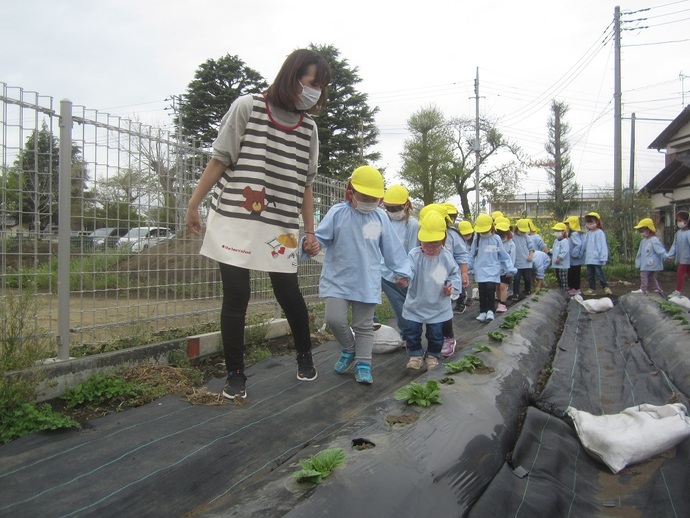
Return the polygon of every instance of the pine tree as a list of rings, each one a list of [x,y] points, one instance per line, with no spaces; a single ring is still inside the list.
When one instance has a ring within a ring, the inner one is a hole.
[[[550,199],[546,205],[553,213],[556,220],[560,221],[570,213],[572,208],[576,206],[579,188],[575,180],[575,172],[570,160],[570,146],[568,140],[570,128],[564,119],[569,107],[564,102],[553,100],[551,106],[552,113],[547,124],[549,139],[545,145],[545,149],[549,157],[545,167],[548,174],[551,188],[547,191]]]

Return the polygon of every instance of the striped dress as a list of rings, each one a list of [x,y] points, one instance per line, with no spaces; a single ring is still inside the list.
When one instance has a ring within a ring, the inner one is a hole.
[[[251,111],[243,128],[242,105],[238,108],[233,105],[222,121],[218,139],[214,143],[214,158],[217,150],[227,150],[227,156],[233,157],[232,139],[240,137],[236,159],[231,161],[212,193],[212,203],[203,244],[200,253],[219,262],[253,270],[292,273],[297,271],[299,232],[299,219],[305,188],[314,177],[310,172],[310,158],[313,154],[310,144],[317,128],[310,116],[293,114],[299,119],[293,126],[286,126],[276,120],[262,95],[253,95],[238,99],[247,111],[251,96]],[[239,114],[233,114],[233,109],[240,110]]]

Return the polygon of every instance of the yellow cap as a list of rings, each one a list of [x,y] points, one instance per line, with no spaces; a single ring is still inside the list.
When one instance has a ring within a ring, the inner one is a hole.
[[[491,216],[494,220],[504,217],[504,214],[500,211],[493,211],[491,214]]]
[[[528,223],[530,231],[536,232],[540,230],[539,229],[533,222],[531,218],[527,218]]]
[[[510,230],[510,226],[506,218],[497,218],[500,220],[495,223],[495,228],[498,230],[504,231],[508,231]]]
[[[639,222],[634,228],[636,229],[647,228],[651,230],[652,232],[656,233],[656,231],[654,223],[652,219],[650,218],[644,218],[639,221]]]
[[[424,218],[429,212],[435,212],[441,215],[444,219],[444,220],[448,219],[447,210],[442,204],[437,204],[433,203],[425,206],[420,210],[419,215],[420,220]]]
[[[567,231],[567,227],[566,227],[565,223],[559,222],[560,223],[556,223],[552,228],[552,230],[561,231]]]
[[[508,226],[509,228],[512,224],[510,220],[511,219],[501,216],[494,218],[494,223],[497,224],[501,222],[505,222]]]
[[[530,231],[530,227],[529,222],[528,220],[523,218],[524,219],[518,219],[516,223],[516,226],[518,230],[525,233],[529,233]]]
[[[440,214],[434,211],[430,211],[420,220],[419,225],[418,238],[420,242],[429,242],[442,241],[446,235],[446,223],[444,217]]]
[[[585,216],[589,217],[593,217],[599,220],[601,220],[601,219],[600,215],[596,212],[592,211],[593,212],[590,212]]]
[[[409,193],[407,189],[402,185],[396,184],[397,185],[392,185],[386,189],[383,199],[383,203],[386,205],[402,205],[408,202],[409,198]]]
[[[493,223],[493,219],[490,215],[486,214],[479,214],[475,222],[475,231],[478,233],[485,233],[491,230]]]
[[[576,231],[581,231],[580,222],[580,220],[578,216],[568,216],[564,221],[570,228],[571,230]]]
[[[350,179],[353,188],[359,193],[377,198],[383,198],[384,194],[384,181],[380,172],[374,167],[366,165],[367,166],[361,166],[355,169]]]
[[[446,211],[449,216],[456,215],[458,214],[458,210],[454,204],[447,202],[443,202],[445,203],[439,204],[446,208]]]
[[[460,234],[465,235],[466,235],[470,234],[474,232],[474,230],[470,221],[468,221],[464,220],[459,222],[457,227]]]

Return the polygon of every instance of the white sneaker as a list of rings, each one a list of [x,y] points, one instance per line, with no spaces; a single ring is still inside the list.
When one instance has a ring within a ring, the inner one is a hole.
[[[485,322],[487,319],[487,313],[483,312],[485,313],[481,313],[475,318],[480,322]]]
[[[495,316],[493,311],[489,311],[486,313],[486,317],[485,321],[490,321],[494,320]]]
[[[677,297],[681,295],[680,291],[674,290],[669,296],[668,298]]]
[[[631,291],[632,294],[645,294],[647,293],[640,289],[636,290]]]

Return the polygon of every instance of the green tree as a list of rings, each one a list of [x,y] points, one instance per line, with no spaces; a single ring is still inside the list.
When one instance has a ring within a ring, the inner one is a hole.
[[[564,120],[569,107],[564,102],[553,100],[551,106],[551,115],[547,123],[548,135],[548,140],[544,147],[549,157],[543,166],[547,172],[550,184],[550,188],[547,192],[550,198],[545,205],[553,213],[556,220],[560,221],[569,214],[578,203],[579,187],[575,181],[575,172],[570,159],[570,146],[568,140],[570,127]]]
[[[412,136],[406,140],[401,156],[403,160],[400,176],[408,186],[412,198],[421,199],[425,205],[431,203],[441,201],[453,193],[451,170],[453,162],[453,148],[452,136],[449,130],[448,124],[442,112],[433,104],[414,113],[407,121],[407,128]]]
[[[361,82],[357,67],[352,67],[346,59],[340,57],[340,53],[333,45],[320,45],[310,44],[309,49],[322,55],[328,60],[331,68],[332,81],[329,87],[329,99],[326,111],[316,118],[320,141],[319,174],[338,179],[347,179],[355,168],[362,164],[371,163],[380,159],[380,153],[371,150],[378,142],[378,129],[375,124],[375,115],[379,111],[378,107],[371,108],[367,103],[368,95],[357,90],[356,85]]]
[[[55,225],[58,221],[59,191],[59,142],[44,122],[39,130],[34,130],[27,139],[22,150],[6,175],[4,199],[6,213],[14,213],[19,224],[27,224],[37,230],[43,228],[51,221]],[[72,146],[72,167],[70,173],[71,191],[73,210],[70,216],[76,229],[82,227],[80,210],[83,206],[85,184],[89,179],[87,169],[78,146]]]
[[[494,122],[488,119],[479,119],[480,143],[478,157],[475,150],[476,132],[476,123],[474,118],[453,118],[450,123],[453,133],[453,159],[450,173],[455,192],[460,197],[463,215],[467,218],[478,213],[479,208],[475,206],[475,211],[471,211],[470,195],[478,189],[494,200],[502,199],[514,195],[528,162],[517,144],[511,142],[503,135]],[[476,178],[477,167],[479,167],[479,187]]]
[[[266,89],[268,85],[261,74],[246,65],[242,59],[235,55],[226,54],[217,60],[209,59],[200,65],[195,74],[194,79],[190,82],[179,106],[178,116],[173,119],[184,136],[196,139],[203,145],[208,145],[216,138],[219,125],[223,116],[231,105],[238,97],[250,93],[259,93]]]

